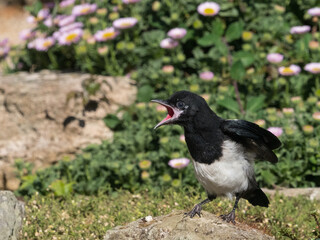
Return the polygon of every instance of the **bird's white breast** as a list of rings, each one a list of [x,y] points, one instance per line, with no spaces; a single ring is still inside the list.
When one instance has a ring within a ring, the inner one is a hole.
[[[253,165],[254,155],[250,154],[245,154],[243,146],[227,139],[222,146],[222,156],[211,164],[206,164],[197,162],[193,160],[194,167],[196,176],[198,180],[203,186],[209,195],[214,195],[218,196],[223,195],[231,197],[236,193],[240,193],[248,189],[250,183],[250,179],[254,178],[254,172]]]

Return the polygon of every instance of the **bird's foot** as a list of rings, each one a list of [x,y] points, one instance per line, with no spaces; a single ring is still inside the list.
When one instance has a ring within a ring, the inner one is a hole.
[[[186,212],[184,215],[186,216],[184,217],[189,216],[191,217],[189,218],[193,218],[196,214],[200,217],[201,217],[201,211],[202,209],[201,204],[197,204],[190,212]]]
[[[220,216],[223,220],[229,223],[230,222],[234,223],[233,224],[237,223],[235,221],[235,211],[231,211],[229,214],[221,215]]]

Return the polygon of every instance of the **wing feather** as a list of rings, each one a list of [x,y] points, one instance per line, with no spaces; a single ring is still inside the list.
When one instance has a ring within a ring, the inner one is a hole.
[[[281,146],[281,142],[277,137],[267,130],[260,127],[256,124],[243,120],[226,120],[221,123],[220,127],[223,133],[227,135],[232,139],[243,144],[253,150],[257,155],[261,159],[269,161],[275,164],[278,160],[276,156],[272,150],[277,148]]]

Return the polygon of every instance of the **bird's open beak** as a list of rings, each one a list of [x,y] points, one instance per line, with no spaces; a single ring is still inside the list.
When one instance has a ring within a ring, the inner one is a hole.
[[[167,124],[174,123],[174,120],[178,119],[179,115],[183,112],[181,110],[168,104],[168,102],[164,100],[151,100],[151,102],[154,102],[159,104],[165,107],[166,107],[168,113],[166,117],[153,128],[156,129],[161,126]]]

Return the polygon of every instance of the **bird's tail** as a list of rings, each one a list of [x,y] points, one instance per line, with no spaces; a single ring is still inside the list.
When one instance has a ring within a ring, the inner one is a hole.
[[[247,199],[253,206],[257,206],[268,207],[269,205],[269,201],[267,197],[263,191],[259,188],[257,188],[244,196],[243,198]]]

